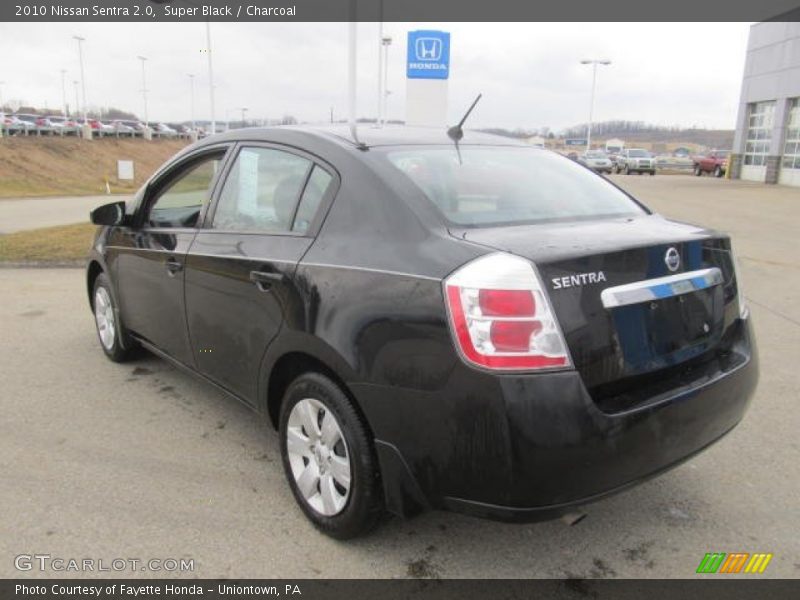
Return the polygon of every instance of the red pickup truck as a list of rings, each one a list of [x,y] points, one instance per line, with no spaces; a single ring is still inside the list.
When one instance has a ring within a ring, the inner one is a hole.
[[[711,173],[716,177],[722,177],[725,173],[727,168],[729,151],[716,150],[705,156],[697,156],[693,157],[694,167],[694,175],[701,176],[704,172]]]

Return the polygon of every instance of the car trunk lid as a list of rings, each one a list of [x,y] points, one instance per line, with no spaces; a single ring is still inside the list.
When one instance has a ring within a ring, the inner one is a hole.
[[[523,256],[534,262],[542,278],[563,331],[574,365],[591,391],[616,382],[654,373],[694,360],[715,349],[734,319],[736,294],[729,239],[723,234],[651,215],[639,217],[454,230],[452,235],[473,243]]]

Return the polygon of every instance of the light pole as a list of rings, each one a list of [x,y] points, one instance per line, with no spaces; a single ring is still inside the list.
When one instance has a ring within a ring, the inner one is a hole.
[[[248,109],[247,107],[243,107],[239,110],[241,110],[242,124],[242,128],[246,127],[245,126],[245,116]]]
[[[381,127],[383,94],[383,84],[384,80],[383,75],[383,24],[382,19],[383,5],[383,1],[379,0],[378,33],[378,65],[377,88],[377,111],[376,126]]]
[[[610,65],[612,61],[605,59],[587,59],[580,61],[582,65],[591,64],[593,72],[592,83],[592,87],[590,105],[589,121],[587,129],[587,143],[586,150],[589,151],[591,147],[591,134],[593,113],[595,90],[597,65]]]
[[[381,41],[383,49],[383,58],[384,62],[383,73],[383,87],[381,115],[381,126],[385,125],[387,109],[388,99],[390,92],[388,89],[388,66],[389,48],[392,42],[392,36],[384,36]]]
[[[78,80],[74,80],[73,82],[75,94],[75,109],[76,117],[78,117],[79,119],[80,108],[78,88],[78,84],[79,84]]]
[[[194,99],[194,74],[188,74],[190,81],[190,114],[192,132],[196,129],[195,124]]]
[[[2,87],[5,83],[4,81],[0,81],[0,110],[2,110],[3,106],[2,91]]]
[[[147,60],[147,58],[143,56],[136,56],[141,61],[142,73],[142,90],[144,105],[144,118],[145,128],[149,128],[148,110],[147,97],[146,76],[145,71],[145,63]]]
[[[82,51],[82,42],[86,41],[83,37],[75,35],[73,37],[78,43],[79,58],[81,79],[82,102],[83,108],[83,120],[84,126],[87,122],[87,108],[86,99],[85,76]]]
[[[66,71],[65,69],[61,69],[62,96],[63,112],[65,120],[67,116],[67,103],[66,90],[65,79]]]
[[[215,104],[215,89],[213,75],[212,52],[210,21],[206,21],[207,54],[209,85],[210,108],[211,112],[211,134],[216,133]]]

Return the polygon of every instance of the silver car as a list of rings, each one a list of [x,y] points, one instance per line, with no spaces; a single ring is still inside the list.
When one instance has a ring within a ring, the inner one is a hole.
[[[599,173],[611,173],[613,165],[611,160],[604,152],[598,151],[588,151],[578,157],[578,162]]]

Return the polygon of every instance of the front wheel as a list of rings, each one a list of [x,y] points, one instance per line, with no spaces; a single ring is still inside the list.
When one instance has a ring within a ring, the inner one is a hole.
[[[699,164],[696,164],[694,168],[694,175],[699,177],[700,176],[702,175],[702,169]]]
[[[656,171],[654,170],[652,170],[648,173],[652,176],[654,176],[656,173]]]
[[[716,166],[714,172],[714,176],[718,178],[722,177],[723,173],[723,172],[720,166]]]
[[[630,175],[631,173],[630,167],[627,165],[625,165],[624,172],[626,175]]]
[[[110,282],[105,274],[101,273],[96,279],[94,285],[92,307],[94,312],[96,328],[99,341],[104,352],[113,362],[123,362],[134,356],[136,348],[134,341],[128,337],[119,322],[119,315],[111,289]]]
[[[367,533],[376,525],[384,510],[378,465],[368,430],[350,400],[341,388],[329,378],[319,373],[309,372],[299,377],[289,386],[282,403],[280,419],[280,439],[284,470],[295,498],[308,519],[321,531],[336,539],[348,539]]]

